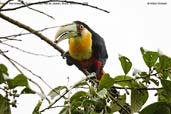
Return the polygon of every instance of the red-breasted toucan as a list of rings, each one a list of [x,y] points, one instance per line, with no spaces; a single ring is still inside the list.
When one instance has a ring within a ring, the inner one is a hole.
[[[67,64],[69,65],[76,64],[80,68],[85,69],[90,73],[91,73],[95,72],[97,78],[99,81],[104,73],[103,68],[105,64],[108,57],[108,55],[105,44],[104,40],[100,35],[95,32],[86,24],[80,21],[74,21],[73,23],[67,24],[60,27],[56,34],[55,38],[55,42],[57,43],[65,39],[69,39],[69,50],[68,52],[71,58],[72,59],[67,59]]]

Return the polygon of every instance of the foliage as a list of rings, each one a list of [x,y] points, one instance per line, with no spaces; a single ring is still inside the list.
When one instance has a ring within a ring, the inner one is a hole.
[[[162,55],[158,52],[150,51],[140,48],[143,60],[149,71],[142,71],[134,69],[132,75],[129,73],[132,67],[132,62],[127,57],[123,56],[119,56],[119,60],[124,74],[112,77],[108,74],[105,74],[100,81],[90,77],[83,79],[70,87],[65,86],[58,86],[51,90],[47,96],[45,94],[45,99],[48,95],[51,99],[50,102],[51,102],[47,108],[43,109],[41,107],[44,99],[39,100],[33,111],[33,114],[41,114],[46,110],[54,107],[57,102],[63,99],[64,103],[61,110],[59,114],[113,114],[114,112],[118,112],[121,114],[132,114],[135,112],[142,114],[170,114],[171,110],[171,75],[171,58],[165,55]],[[0,114],[11,114],[11,107],[17,107],[17,99],[20,95],[25,94],[34,94],[35,92],[30,87],[28,82],[28,78],[23,74],[19,74],[13,78],[9,78],[8,68],[4,64],[0,64],[0,103]],[[157,93],[158,101],[149,105],[144,108],[143,107],[149,97],[148,92],[151,91],[156,91]],[[19,92],[19,88],[23,89]]]
[[[129,58],[125,56],[120,55],[119,58],[123,72],[121,75],[115,76],[109,74],[105,74],[100,81],[88,76],[70,87],[63,85],[58,86],[53,89],[40,77],[35,74],[30,70],[13,60],[9,57],[4,54],[9,51],[2,51],[0,48],[0,54],[10,62],[19,72],[14,78],[10,77],[7,66],[0,61],[0,114],[11,114],[11,108],[17,108],[17,99],[22,95],[26,94],[30,94],[35,95],[35,93],[39,95],[41,99],[38,99],[38,102],[33,110],[32,114],[40,114],[47,110],[54,108],[62,107],[59,114],[113,114],[114,112],[118,112],[121,114],[131,114],[135,112],[142,114],[170,114],[171,110],[171,58],[158,52],[145,50],[144,48],[140,48],[140,49],[144,63],[148,69],[147,71],[134,69],[132,75],[130,72],[132,69],[133,64]],[[41,30],[35,30],[31,27],[24,24],[5,15],[4,11],[11,11],[26,7],[30,9],[53,19],[55,19],[49,15],[44,12],[30,7],[37,4],[48,3],[52,2],[53,3],[59,2],[62,3],[69,3],[86,6],[105,12],[109,13],[109,11],[99,8],[99,7],[83,3],[71,1],[53,1],[49,0],[45,1],[40,1],[32,3],[28,3],[22,0],[18,2],[22,5],[11,8],[4,7],[10,2],[13,0],[8,0],[0,6],[0,18],[5,20],[23,29],[28,31],[28,33],[22,33],[1,37],[0,43],[28,54],[31,54],[39,56],[47,56],[43,54],[38,54],[32,53],[11,45],[4,42],[12,40],[15,41],[19,41],[21,40],[14,37],[30,34],[34,34],[57,50],[63,55],[65,52],[45,36],[41,32],[50,28],[46,28]],[[43,81],[51,90],[47,95],[44,92],[40,85],[27,77],[17,66],[19,66],[23,68]],[[155,96],[159,99],[154,103],[150,104],[144,108],[144,105],[149,98],[149,91],[154,91],[156,92]],[[29,82],[34,84],[40,89],[40,93],[30,87]],[[49,103],[47,107],[42,107],[45,100]],[[65,101],[61,106],[56,105],[60,101]]]
[[[28,81],[25,75],[23,74],[19,74],[12,79],[9,76],[8,70],[6,66],[4,64],[0,64],[0,91],[1,89],[0,94],[0,114],[11,114],[11,111],[10,106],[15,107],[17,107],[17,99],[20,95],[25,94],[34,93],[29,87]],[[19,88],[17,87],[21,87],[24,88],[20,91],[22,92],[18,92]]]

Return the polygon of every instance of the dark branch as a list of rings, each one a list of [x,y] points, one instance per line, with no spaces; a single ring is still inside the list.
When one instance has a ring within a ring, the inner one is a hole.
[[[26,5],[28,4],[23,1],[19,1],[29,9],[35,11],[44,15],[51,18],[52,19],[56,19],[52,16],[51,16],[48,14],[42,11],[32,8]]]
[[[160,87],[158,88],[150,88],[142,87],[144,88],[139,87],[135,88],[134,86],[134,88],[128,87],[123,87],[113,86],[114,88],[119,89],[131,89],[144,90],[155,90],[164,89]]]
[[[32,34],[34,33],[26,32],[25,33],[13,34],[14,35],[3,36],[1,37],[0,35],[0,39],[14,40],[16,39],[13,39],[13,37],[16,37],[26,35]],[[60,27],[58,26],[54,26],[50,27],[47,27],[40,30],[36,30],[36,32],[43,32],[43,31],[55,28]],[[11,38],[11,37],[12,37],[12,38]]]
[[[52,41],[48,38],[42,34],[38,32],[32,28],[22,23],[7,16],[1,13],[0,12],[0,17],[5,20],[19,27],[24,29],[37,36],[42,40],[49,44],[51,46],[59,52],[61,53],[61,55],[65,54],[66,53],[63,49],[58,46]],[[80,69],[78,65],[76,63],[75,66],[81,70],[85,75],[89,75],[89,73],[84,69]],[[66,56],[68,59],[70,57],[67,53]]]
[[[12,45],[5,43],[2,42],[1,44],[2,44],[15,49],[27,54],[35,55],[36,56],[49,57],[56,57],[58,55],[48,55],[35,53],[24,50]]]
[[[109,13],[111,12],[108,11],[103,9],[96,6],[91,5],[79,2],[72,1],[60,0],[49,0],[45,1],[41,1],[32,3],[28,3],[28,4],[16,7],[13,8],[1,9],[1,11],[10,11],[19,9],[34,5],[43,4],[51,2],[56,2],[67,3],[81,5],[90,7],[104,12]]]
[[[35,30],[28,26],[24,24],[19,22],[19,21],[13,19],[1,13],[0,12],[0,17],[5,20],[19,27],[24,29],[37,36],[42,40],[44,40],[46,42],[61,53],[62,54],[66,53],[65,52],[65,51],[56,45],[53,41],[49,40],[49,38],[48,38]]]
[[[9,41],[9,40],[12,41],[21,41],[23,40],[12,38],[4,37],[0,37],[0,39],[2,39],[2,41],[0,40],[0,44],[2,42]]]
[[[10,1],[14,1],[12,0],[8,0],[3,4],[2,5],[0,8],[0,12],[2,8],[6,6],[4,5],[7,5]]]

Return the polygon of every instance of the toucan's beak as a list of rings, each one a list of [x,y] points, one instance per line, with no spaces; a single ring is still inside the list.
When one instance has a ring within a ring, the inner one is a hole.
[[[68,39],[72,37],[76,37],[78,35],[77,28],[77,24],[76,23],[72,23],[70,24],[64,25],[60,27],[56,34],[55,39],[55,41],[53,42],[57,43],[63,40]]]

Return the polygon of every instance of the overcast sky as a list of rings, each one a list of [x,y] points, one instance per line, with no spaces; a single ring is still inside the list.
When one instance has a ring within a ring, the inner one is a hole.
[[[171,2],[167,0],[109,0],[83,0],[88,2],[89,4],[97,6],[106,10],[110,11],[110,13],[106,13],[95,9],[84,6],[76,5],[54,5],[50,4],[34,6],[33,8],[35,8],[45,12],[55,18],[54,20],[46,16],[28,9],[27,8],[9,12],[2,12],[5,14],[17,20],[38,30],[44,28],[53,26],[57,26],[73,22],[73,21],[78,20],[82,21],[86,23],[95,31],[104,38],[109,56],[109,58],[104,69],[108,73],[113,77],[123,73],[118,59],[119,54],[127,56],[133,63],[133,67],[139,69],[144,70],[148,70],[143,62],[140,51],[140,47],[144,47],[145,49],[150,50],[157,51],[159,48],[165,55],[171,56],[171,51],[170,47],[171,37]],[[62,59],[59,53],[43,41],[33,35],[26,35],[28,36],[17,37],[22,40],[22,42],[12,41],[6,43],[16,46],[25,50],[37,53],[48,55],[55,55],[55,57],[50,58],[44,57],[40,57],[32,55],[25,54],[17,50],[8,47],[4,45],[0,45],[0,48],[4,50],[11,50],[6,54],[30,69],[35,73],[39,75],[49,84],[53,87],[66,84],[71,85],[79,80],[85,76],[75,67],[70,67],[65,64],[65,60]],[[39,98],[39,96],[35,95],[22,95],[18,100],[18,105],[17,109],[12,109],[13,114],[31,114],[31,113]],[[5,36],[17,33],[27,32],[16,27],[1,19],[0,20],[0,36]],[[18,73],[4,58],[0,56],[0,62],[8,66],[10,76],[13,77]],[[40,84],[44,89],[47,94],[50,90],[47,86],[38,79],[30,74],[31,73],[26,72],[27,76],[40,83]],[[57,28],[46,31],[42,33],[53,40],[56,32],[58,28]],[[55,114],[59,109],[54,109],[47,111],[42,114]],[[59,44],[63,49],[67,50],[68,43],[65,41]],[[15,7],[15,5],[8,5],[8,7]],[[159,2],[163,2],[167,4],[159,4]],[[69,83],[68,83],[67,77],[69,77]],[[38,90],[34,85],[33,88]],[[157,4],[152,4],[153,1]],[[45,106],[48,105],[44,102]]]

